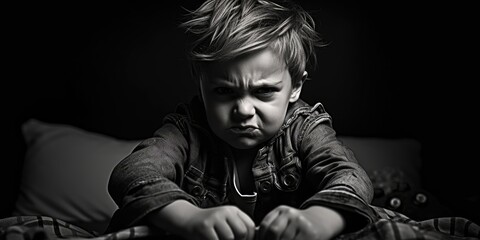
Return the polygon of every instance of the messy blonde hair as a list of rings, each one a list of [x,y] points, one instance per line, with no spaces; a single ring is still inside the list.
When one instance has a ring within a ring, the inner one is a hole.
[[[188,53],[192,64],[192,69],[196,77],[201,79],[203,75],[202,64],[212,62],[230,60],[269,47],[282,56],[292,78],[293,84],[301,80],[308,63],[316,64],[315,47],[323,45],[322,41],[315,29],[315,24],[313,18],[299,6],[289,1],[245,0],[206,0],[200,7],[193,11],[188,11],[189,20],[180,24],[193,39]]]

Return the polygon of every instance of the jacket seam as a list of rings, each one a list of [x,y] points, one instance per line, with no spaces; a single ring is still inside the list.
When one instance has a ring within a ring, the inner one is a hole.
[[[306,120],[304,124],[302,125],[300,133],[298,138],[297,145],[297,150],[302,143],[307,131],[312,125],[317,123],[321,123],[325,121],[331,121],[331,117],[328,115],[319,114],[317,117],[316,115],[314,119],[313,116],[314,115],[309,116]]]
[[[322,106],[323,105],[319,102],[312,107],[306,106],[300,107],[293,112],[292,115],[285,122],[281,127],[276,135],[269,141],[267,145],[272,145],[278,138],[284,134],[286,129],[288,129],[295,120],[301,115],[308,115],[312,116],[318,108]]]
[[[131,190],[140,186],[143,186],[148,185],[159,181],[164,177],[160,177],[156,176],[158,177],[150,177],[143,180],[137,180],[133,182],[126,187],[126,189],[123,194],[124,195],[131,191]]]

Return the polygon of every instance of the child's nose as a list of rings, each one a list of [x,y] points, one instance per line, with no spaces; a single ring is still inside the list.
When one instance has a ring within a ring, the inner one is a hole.
[[[242,119],[246,119],[252,117],[254,114],[255,116],[255,108],[253,104],[247,99],[239,99],[236,104],[233,110],[234,115],[239,118]]]

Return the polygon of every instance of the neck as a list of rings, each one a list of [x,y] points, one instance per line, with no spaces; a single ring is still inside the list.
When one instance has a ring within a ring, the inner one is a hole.
[[[253,193],[255,190],[254,179],[252,169],[253,162],[255,158],[258,151],[258,148],[249,149],[245,150],[241,149],[236,149],[232,148],[231,151],[233,155],[237,173],[239,186],[241,193]]]
[[[248,161],[246,162],[252,163],[255,158],[258,151],[258,148],[246,149],[241,149],[231,148],[232,153],[236,161],[240,161],[245,162],[247,159]]]

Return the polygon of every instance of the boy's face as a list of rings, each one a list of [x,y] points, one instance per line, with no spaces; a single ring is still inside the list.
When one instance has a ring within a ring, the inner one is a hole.
[[[236,59],[225,63],[213,63],[208,65],[205,78],[200,83],[200,88],[206,111],[208,122],[211,128],[216,135],[233,147],[239,149],[251,149],[268,140],[275,135],[282,125],[284,121],[287,109],[289,103],[298,100],[302,85],[292,86],[292,80],[284,62],[276,53],[268,48],[259,52],[240,59]]]

